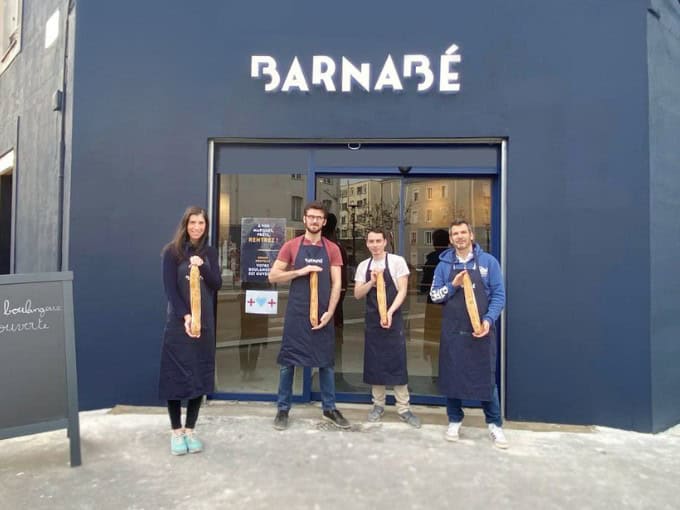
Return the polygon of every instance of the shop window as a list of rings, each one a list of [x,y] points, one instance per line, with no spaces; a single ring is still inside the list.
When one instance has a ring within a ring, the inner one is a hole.
[[[304,232],[303,223],[290,217],[301,218],[304,205],[300,190],[304,189],[306,176],[302,173],[302,183],[291,180],[292,171],[279,174],[219,174],[217,184],[219,191],[215,219],[217,238],[215,244],[219,251],[222,286],[217,298],[216,351],[216,392],[276,394],[279,374],[276,358],[284,324],[289,284],[272,285],[267,280],[268,266],[277,257],[279,245],[268,245],[268,239],[282,238],[288,240]],[[298,370],[294,386],[295,395],[302,393],[302,371]],[[252,240],[257,237],[264,238],[261,245]]]
[[[14,152],[11,151],[0,157],[0,274],[8,274],[12,272],[11,261],[12,234],[13,186],[14,162]]]
[[[303,202],[303,198],[298,196],[292,196],[291,199],[291,219],[294,221],[302,221]]]
[[[5,70],[20,51],[21,39],[21,22],[22,0],[0,0],[0,74]]]

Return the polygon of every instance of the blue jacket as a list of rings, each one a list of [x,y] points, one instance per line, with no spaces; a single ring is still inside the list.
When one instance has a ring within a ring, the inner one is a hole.
[[[482,320],[488,319],[493,324],[498,318],[505,304],[505,293],[502,274],[498,261],[491,255],[483,251],[479,245],[475,243],[472,248],[479,265],[479,269],[489,301],[488,309]],[[461,287],[454,288],[450,276],[452,269],[452,263],[455,270],[473,268],[474,264],[474,258],[466,263],[461,263],[457,261],[455,249],[449,248],[440,254],[438,264],[436,268],[430,291],[430,297],[434,303],[444,303],[457,292],[463,292]]]

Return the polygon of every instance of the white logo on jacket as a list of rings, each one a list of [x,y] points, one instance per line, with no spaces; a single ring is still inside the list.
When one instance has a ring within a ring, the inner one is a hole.
[[[482,278],[487,278],[488,276],[488,267],[485,267],[480,265],[479,268],[480,274]]]

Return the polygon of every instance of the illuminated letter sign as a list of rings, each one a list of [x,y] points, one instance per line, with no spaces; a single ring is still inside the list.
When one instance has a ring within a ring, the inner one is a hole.
[[[400,58],[395,58],[389,53],[376,74],[370,62],[353,63],[347,56],[342,56],[339,62],[327,55],[314,55],[310,63],[301,60],[298,56],[294,56],[288,68],[280,72],[276,59],[269,55],[251,55],[251,78],[265,80],[264,87],[265,92],[310,92],[310,79],[302,64],[311,64],[311,87],[328,92],[350,93],[354,90],[361,89],[366,92],[391,90],[393,92],[401,92],[409,88],[409,83],[415,81],[415,87],[418,92],[427,92],[435,88],[438,93],[458,93],[461,89],[460,73],[455,68],[462,60],[457,44],[451,44],[439,58],[439,65],[437,69],[432,68],[430,57],[420,54],[407,54]]]

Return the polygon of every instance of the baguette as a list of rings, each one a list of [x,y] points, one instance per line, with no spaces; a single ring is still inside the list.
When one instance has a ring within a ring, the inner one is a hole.
[[[378,309],[380,317],[380,321],[382,325],[387,325],[387,300],[385,282],[383,273],[379,272],[377,275],[376,287],[377,289],[377,299]]]
[[[201,301],[200,278],[200,272],[197,266],[192,265],[190,269],[190,295],[191,317],[191,333],[194,335],[200,335],[201,327]]]
[[[313,328],[319,325],[318,307],[318,272],[311,272],[309,281],[310,285],[310,299],[309,312],[310,322]]]
[[[482,331],[482,327],[479,315],[477,304],[471,279],[467,271],[463,276],[463,285],[466,307],[474,332],[478,334]]]

